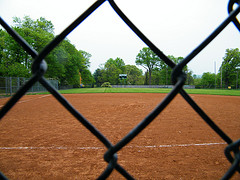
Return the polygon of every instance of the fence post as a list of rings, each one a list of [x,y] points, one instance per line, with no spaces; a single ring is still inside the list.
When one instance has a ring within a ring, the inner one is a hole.
[[[17,77],[17,91],[20,87],[20,79],[21,78]]]
[[[7,89],[8,85],[8,81],[6,76],[5,79],[5,93],[7,96],[8,91],[8,87]]]
[[[10,92],[10,96],[12,96],[12,77],[9,77],[9,82]]]

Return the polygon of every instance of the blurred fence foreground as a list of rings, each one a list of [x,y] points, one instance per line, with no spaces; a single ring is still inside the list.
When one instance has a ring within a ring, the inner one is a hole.
[[[23,95],[33,88],[33,91],[36,83],[41,83],[71,114],[103,144],[107,149],[103,157],[107,164],[103,172],[99,175],[98,179],[107,179],[115,168],[121,175],[127,179],[134,179],[130,172],[125,169],[118,160],[118,152],[123,148],[148,126],[172,101],[179,93],[185,100],[196,112],[208,126],[226,142],[225,155],[231,164],[227,172],[223,175],[222,179],[230,179],[234,173],[240,173],[240,139],[234,141],[222,130],[214,122],[198,105],[183,88],[187,76],[182,69],[193,59],[232,22],[236,27],[239,32],[240,30],[240,25],[237,19],[237,16],[240,11],[240,0],[230,0],[228,6],[226,5],[229,14],[226,18],[210,35],[179,63],[177,64],[170,59],[147,38],[128,18],[117,5],[114,0],[97,0],[82,14],[65,29],[62,33],[57,36],[39,53],[34,49],[18,34],[0,17],[0,23],[3,27],[22,47],[34,60],[32,68],[32,76],[11,98],[2,108],[0,111],[0,120],[4,117],[20,99]],[[43,77],[47,70],[47,62],[43,59],[79,25],[90,15],[106,1],[107,1],[114,10],[126,24],[150,49],[172,69],[172,81],[174,85],[170,92],[166,96],[145,118],[124,137],[115,144],[114,144],[100,131],[78,111],[59,93],[55,87],[50,84],[48,80]],[[13,82],[16,83],[14,87],[24,83],[16,79],[9,79],[9,81],[5,79],[5,84],[11,84],[12,87],[10,91],[16,91],[13,88]],[[0,179],[4,179],[6,177],[0,172]],[[170,124],[168,128],[172,128]],[[168,18],[167,13],[165,18]],[[157,20],[157,17],[151,17],[154,18]]]

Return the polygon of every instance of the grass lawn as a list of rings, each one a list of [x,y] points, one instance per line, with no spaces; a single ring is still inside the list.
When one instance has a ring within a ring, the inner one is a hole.
[[[78,89],[60,90],[59,92],[63,94],[67,94],[82,93],[168,93],[172,90],[171,89],[167,89],[151,88],[80,88]]]
[[[63,90],[58,91],[63,94],[86,93],[168,93],[172,90],[171,89],[163,88],[81,88],[77,89],[73,89]],[[240,96],[240,90],[229,90],[211,89],[186,89],[186,92],[190,94],[198,94],[217,95],[221,95],[236,96]]]

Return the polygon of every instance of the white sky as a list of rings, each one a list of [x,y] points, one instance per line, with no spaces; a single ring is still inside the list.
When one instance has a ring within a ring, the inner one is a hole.
[[[133,0],[116,0],[116,2],[122,10],[137,27],[162,51],[167,55],[173,55],[176,57],[180,56],[185,57],[209,35],[228,15],[227,10],[228,0]],[[67,37],[76,48],[86,51],[92,55],[90,60],[91,64],[90,70],[93,72],[110,58],[115,58],[119,57],[123,59],[125,63],[135,65],[136,56],[142,48],[146,46],[126,25],[118,16],[107,1],[92,14]],[[29,15],[33,19],[44,17],[52,22],[55,28],[55,35],[59,34],[66,27],[89,7],[96,0],[70,0],[66,1],[54,0],[0,0],[0,15],[6,22],[12,25],[12,17],[16,16],[21,18],[25,15]],[[193,71],[194,74],[200,75],[204,72],[210,72],[214,73],[214,62],[216,61],[217,72],[218,71],[227,48],[240,48],[240,39],[239,32],[231,22],[222,33],[188,64],[189,68]]]

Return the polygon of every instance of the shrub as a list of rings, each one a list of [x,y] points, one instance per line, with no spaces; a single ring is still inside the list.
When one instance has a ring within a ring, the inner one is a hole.
[[[112,88],[111,84],[108,82],[104,82],[101,86],[101,87],[105,87]]]

